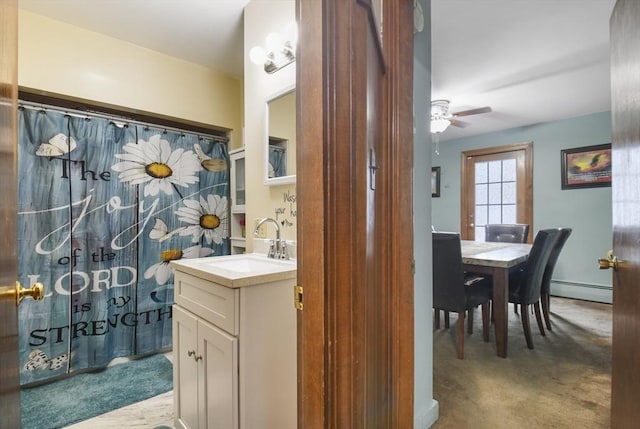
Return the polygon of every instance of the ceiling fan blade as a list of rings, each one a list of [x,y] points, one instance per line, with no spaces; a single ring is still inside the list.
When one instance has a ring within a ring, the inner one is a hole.
[[[472,124],[470,124],[470,123],[458,120],[454,118],[450,118],[452,119],[449,119],[452,126],[461,127],[459,128],[464,128]]]
[[[491,107],[487,106],[484,107],[471,109],[463,111],[452,113],[453,116],[466,116],[485,113],[488,113],[492,111]]]

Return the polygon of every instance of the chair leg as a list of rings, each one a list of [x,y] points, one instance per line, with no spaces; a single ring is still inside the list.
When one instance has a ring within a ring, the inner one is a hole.
[[[518,304],[514,304],[514,313],[517,314],[518,314]]]
[[[470,308],[467,313],[467,330],[468,334],[472,334],[473,332],[473,327],[474,309],[472,308]]]
[[[440,329],[440,310],[438,309],[434,309],[434,328],[436,329]]]
[[[489,316],[489,302],[482,304],[482,310],[483,332],[483,338],[485,342],[489,342],[489,323],[490,325]]]
[[[537,300],[533,305],[535,313],[537,324],[540,332],[542,336],[546,336],[545,330],[544,330],[542,318],[540,310],[540,304]]]
[[[447,330],[450,326],[450,324],[449,311],[444,310],[444,325]]]
[[[532,339],[531,334],[529,316],[526,306],[523,304],[521,307],[521,318],[525,337],[528,349],[532,349],[534,348]]]
[[[458,359],[464,359],[464,335],[465,337],[464,328],[464,313],[458,313],[458,328],[457,332],[458,340],[457,355]]]
[[[547,294],[541,296],[541,300],[543,316],[545,321],[545,323],[547,330],[551,331],[552,329],[550,321],[549,310],[550,298],[551,297]]]

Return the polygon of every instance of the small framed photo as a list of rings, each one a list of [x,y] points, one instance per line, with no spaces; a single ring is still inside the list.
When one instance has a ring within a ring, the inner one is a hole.
[[[606,144],[561,150],[561,187],[563,190],[568,189],[573,189],[597,187],[611,187],[611,143]]]
[[[431,183],[432,197],[440,197],[440,167],[432,167],[431,178]]]

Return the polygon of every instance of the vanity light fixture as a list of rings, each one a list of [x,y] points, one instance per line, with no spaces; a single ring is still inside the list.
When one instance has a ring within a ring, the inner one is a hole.
[[[276,33],[271,33],[267,35],[265,42],[265,48],[258,46],[252,48],[249,55],[252,62],[259,65],[263,65],[265,72],[271,74],[294,62],[296,58],[295,53],[297,42],[297,25],[291,22],[285,29],[284,35]]]

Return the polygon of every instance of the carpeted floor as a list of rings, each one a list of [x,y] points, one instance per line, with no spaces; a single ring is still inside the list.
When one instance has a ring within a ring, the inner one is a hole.
[[[492,328],[490,344],[482,341],[482,324],[479,310],[474,315],[474,334],[465,336],[465,359],[456,359],[456,338],[457,316],[451,315],[451,328],[434,331],[434,397],[439,403],[439,419],[433,429],[462,428],[559,428],[608,428],[610,416],[612,305],[552,297],[551,306],[551,321],[553,330],[542,338],[535,322],[535,316],[531,315],[534,350],[527,349],[519,316],[514,313],[510,304],[508,359],[498,358],[495,353],[495,337]]]

